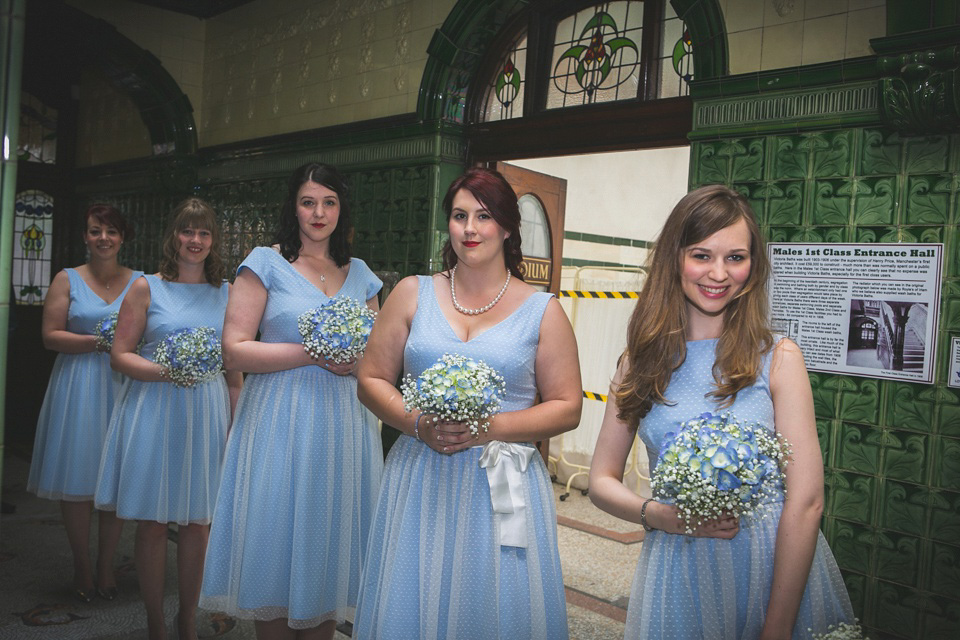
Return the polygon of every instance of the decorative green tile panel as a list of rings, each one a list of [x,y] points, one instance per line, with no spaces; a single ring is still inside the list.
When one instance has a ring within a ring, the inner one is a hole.
[[[905,212],[905,224],[946,224],[951,221],[949,208],[952,193],[955,191],[952,176],[929,175],[927,176],[911,176],[907,182],[907,194]]]
[[[875,545],[875,534],[867,527],[838,520],[834,524],[834,530],[830,546],[838,565],[842,569],[872,575],[872,555]]]
[[[831,494],[830,513],[838,518],[862,524],[871,524],[875,515],[873,511],[874,500],[877,485],[876,478],[858,474],[826,470],[825,475],[825,482],[831,486]]]
[[[928,461],[927,448],[928,440],[925,435],[904,432],[890,431],[883,431],[883,461],[881,470],[884,477],[919,483],[926,481],[927,459]]]
[[[938,398],[940,415],[938,421],[935,426],[940,434],[955,437],[960,437],[960,390],[949,388],[943,388],[938,390]]]
[[[947,170],[948,160],[948,136],[919,136],[904,138],[905,166],[905,173],[912,175],[935,172],[943,172]]]
[[[960,439],[940,436],[931,439],[934,456],[932,484],[937,487],[960,492]]]
[[[900,241],[900,231],[898,227],[856,227],[854,231],[854,242],[861,243],[891,243]]]
[[[957,632],[960,627],[960,604],[955,600],[948,597],[931,598],[937,605],[922,614],[922,623],[923,635],[916,637],[921,637],[925,640],[956,640]]]
[[[883,490],[880,519],[887,529],[917,536],[922,536],[926,534],[927,510],[927,497],[929,492],[924,488],[888,479],[883,482],[882,486]]]
[[[885,225],[897,223],[896,217],[898,196],[897,181],[894,177],[881,177],[879,178],[865,178],[856,180],[851,186],[850,190],[855,194],[855,204],[853,208],[853,223],[857,225]]]
[[[810,146],[804,136],[779,136],[775,138],[776,150],[772,170],[772,177],[777,180],[790,179],[806,179],[809,175],[809,158]]]
[[[895,533],[888,531],[877,535],[877,577],[912,587],[918,587],[920,557],[921,551],[921,539],[917,537]]]
[[[931,524],[930,537],[939,541],[955,544],[960,540],[960,493],[945,491],[933,491],[929,498],[931,505]]]
[[[818,439],[825,466],[833,466],[832,455],[833,428],[834,420],[817,418],[816,423]]]
[[[817,225],[845,225],[850,223],[853,198],[853,188],[851,182],[844,180],[833,180],[815,182],[815,196],[811,222]]]
[[[917,597],[915,590],[907,587],[878,580],[876,584],[876,602],[873,612],[872,626],[883,630],[887,633],[906,638],[915,637],[915,632],[919,619],[919,612],[915,606]]]
[[[836,399],[838,395],[837,384],[833,381],[834,375],[823,373],[811,373],[810,378],[814,401],[815,415],[821,418],[834,418],[837,414]]]
[[[803,207],[803,183],[795,181],[790,182],[772,182],[763,184],[754,194],[754,198],[763,198],[765,202],[761,223],[769,225],[802,225]]]
[[[879,384],[877,380],[869,378],[854,378],[838,376],[832,380],[840,392],[840,409],[838,417],[844,420],[852,421],[876,423],[878,419],[879,393]]]
[[[888,382],[887,387],[886,420],[884,424],[900,429],[922,432],[929,432],[932,426],[936,399],[936,392],[928,386],[919,384]]]
[[[761,179],[763,169],[764,139],[741,139],[705,144],[700,149],[697,177],[698,184],[722,183],[727,184]]]
[[[899,136],[895,134],[885,133],[879,130],[867,129],[862,131],[863,149],[858,174],[863,176],[880,175],[897,175],[900,170],[902,147]]]
[[[837,463],[840,468],[867,474],[877,474],[879,470],[882,432],[874,427],[849,423],[842,423],[840,430],[840,439]]]
[[[930,575],[928,588],[931,592],[943,596],[956,596],[960,591],[960,546],[950,545],[939,543],[931,543],[932,553],[932,570]]]

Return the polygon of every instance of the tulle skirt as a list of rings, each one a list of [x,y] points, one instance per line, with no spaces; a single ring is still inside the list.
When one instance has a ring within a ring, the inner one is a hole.
[[[449,456],[437,453],[412,437],[402,436],[389,453],[363,577],[354,636],[368,640],[468,638],[474,640],[509,638],[560,640],[568,637],[564,589],[557,543],[556,516],[549,476],[539,454],[535,452],[523,477],[523,492],[526,509],[527,548],[501,546],[485,468],[478,466],[482,448],[474,448]]]
[[[342,621],[354,614],[366,544],[382,474],[383,456],[376,418],[357,401],[356,378],[337,376],[313,365],[287,371],[248,375],[238,406],[235,422],[228,444],[223,477],[207,554],[200,606],[246,619],[267,620],[286,618],[290,628],[308,629],[328,620]]]
[[[115,397],[123,377],[110,369],[109,354],[91,352],[80,354],[59,354],[56,358],[39,417],[27,486],[28,490],[43,498],[71,501],[92,501],[95,492],[100,461]]]
[[[168,382],[150,382],[128,379],[121,388],[111,420],[101,464],[95,499],[96,508],[116,511],[119,518],[183,524],[210,524],[219,483],[223,452],[229,425],[229,396],[224,378],[221,373],[216,378],[191,388],[182,388]]]
[[[650,532],[644,541],[630,596],[624,638],[641,640],[688,638],[701,638],[705,640],[752,640],[759,637],[765,618],[773,576],[775,543],[782,503],[774,503],[767,517],[742,519],[740,532],[731,540],[696,538],[657,531]],[[828,625],[854,621],[851,604],[834,558],[823,536],[818,532],[817,546],[793,633],[794,640],[811,637],[808,627],[815,633],[826,633]]]

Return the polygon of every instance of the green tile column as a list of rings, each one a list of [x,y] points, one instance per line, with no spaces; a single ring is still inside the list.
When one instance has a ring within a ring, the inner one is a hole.
[[[24,41],[25,0],[0,0],[0,78],[0,168],[0,271],[0,388],[6,388],[7,350],[11,290],[13,223],[17,173],[17,147],[18,143],[22,61]],[[0,401],[0,478],[2,478],[5,404],[5,393]]]

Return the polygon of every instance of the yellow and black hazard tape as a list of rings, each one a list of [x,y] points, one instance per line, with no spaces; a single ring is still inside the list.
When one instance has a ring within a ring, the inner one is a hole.
[[[637,299],[640,292],[626,291],[586,291],[562,290],[558,293],[559,297],[576,298],[603,299]]]
[[[596,400],[603,402],[607,402],[607,395],[602,394],[589,391],[583,390],[583,397],[587,399]]]

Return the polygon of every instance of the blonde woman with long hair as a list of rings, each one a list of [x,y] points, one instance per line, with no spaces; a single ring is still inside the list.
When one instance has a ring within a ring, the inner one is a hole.
[[[823,634],[830,624],[852,621],[853,613],[838,568],[819,529],[823,503],[823,466],[816,429],[811,389],[802,354],[794,342],[770,332],[766,284],[770,272],[762,237],[747,200],[724,186],[705,186],[683,197],[668,218],[652,253],[648,275],[628,327],[627,346],[615,374],[590,473],[590,497],[597,506],[621,518],[641,524],[647,531],[631,593],[625,638],[775,639],[809,637],[808,628]],[[704,413],[729,411],[740,422],[756,422],[786,437],[794,450],[786,471],[785,487],[776,487],[767,517],[738,519],[728,515],[700,524],[689,535],[675,505],[639,496],[623,484],[625,461],[638,434],[654,466],[665,435]]]

